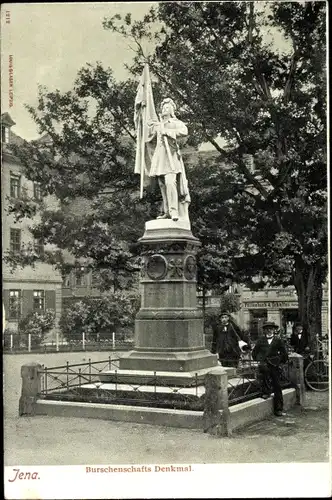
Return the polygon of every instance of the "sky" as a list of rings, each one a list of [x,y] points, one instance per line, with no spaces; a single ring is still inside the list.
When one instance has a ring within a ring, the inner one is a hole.
[[[134,54],[122,36],[103,29],[102,24],[103,19],[118,14],[124,15],[130,11],[133,19],[141,19],[156,2],[134,2],[74,3],[67,2],[63,3],[45,3],[3,4],[1,11],[2,51],[1,52],[1,78],[2,90],[1,95],[2,113],[7,111],[16,123],[12,130],[26,140],[37,139],[38,131],[24,104],[36,106],[37,100],[38,84],[44,85],[51,90],[67,91],[71,89],[79,69],[87,63],[101,62],[104,67],[111,67],[116,78],[125,79],[127,75],[123,64],[131,62]],[[285,43],[275,31],[272,36],[279,47],[283,48]],[[8,83],[11,75],[12,83]],[[263,5],[258,2],[257,7]]]
[[[124,63],[132,61],[133,53],[121,36],[103,29],[102,24],[104,17],[110,17],[118,13],[122,15],[130,11],[134,19],[141,19],[154,3],[149,2],[68,3],[16,4],[2,4],[1,15],[2,46],[1,53],[1,104],[2,112],[8,112],[16,124],[11,130],[27,140],[38,138],[38,130],[23,104],[37,105],[38,84],[42,84],[53,90],[57,88],[62,91],[70,90],[76,77],[78,70],[88,62],[102,61],[103,65],[112,67],[116,78],[122,79],[126,77]],[[9,95],[9,76],[12,72],[12,101]]]

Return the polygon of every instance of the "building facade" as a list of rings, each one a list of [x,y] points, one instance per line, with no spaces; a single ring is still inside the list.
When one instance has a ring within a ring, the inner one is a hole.
[[[277,324],[280,328],[287,336],[291,335],[295,323],[299,322],[298,303],[297,295],[294,287],[268,287],[259,291],[252,291],[245,286],[231,286],[229,291],[238,295],[240,302],[240,310],[233,314],[234,319],[242,329],[249,331],[253,339],[262,333],[262,326],[265,321],[271,321]],[[326,284],[323,289],[322,324],[322,334],[327,335],[329,330],[328,288]],[[209,293],[206,298],[206,307],[218,309],[220,304],[220,297]]]
[[[17,222],[13,214],[8,214],[8,208],[12,201],[29,198],[37,203],[41,201],[41,192],[38,184],[30,181],[22,175],[22,168],[18,159],[14,157],[10,149],[11,144],[22,144],[24,140],[13,132],[12,128],[15,124],[8,113],[4,113],[1,117],[1,124],[3,144],[2,157],[2,181],[1,185],[2,213],[3,291],[3,310],[5,311],[6,329],[17,331],[19,320],[33,310],[41,311],[52,308],[55,312],[55,327],[45,340],[54,340],[58,332],[58,324],[61,316],[62,300],[62,279],[60,273],[47,263],[37,262],[34,267],[30,266],[12,268],[5,260],[6,253],[10,251],[14,254],[19,252],[26,246],[33,247],[36,253],[41,253],[46,250],[42,241],[34,239],[29,228],[34,222],[38,222],[38,215],[33,219],[25,218]],[[47,197],[42,200],[47,208],[51,209],[57,206],[56,200],[52,197]]]

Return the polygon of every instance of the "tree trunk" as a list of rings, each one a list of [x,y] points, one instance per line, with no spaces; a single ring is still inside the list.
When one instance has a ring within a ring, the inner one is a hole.
[[[294,283],[298,297],[298,304],[300,321],[307,336],[310,347],[314,348],[316,336],[322,337],[322,323],[321,319],[322,305],[322,300],[323,292],[322,287],[324,280],[324,274],[321,265],[317,263],[313,265],[309,265],[303,262],[300,258],[296,263]]]

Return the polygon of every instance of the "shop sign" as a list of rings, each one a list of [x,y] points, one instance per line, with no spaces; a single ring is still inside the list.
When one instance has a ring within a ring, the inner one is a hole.
[[[298,302],[280,301],[264,301],[260,302],[244,302],[244,307],[250,309],[258,308],[267,309],[279,309],[290,308],[297,309],[298,307]]]

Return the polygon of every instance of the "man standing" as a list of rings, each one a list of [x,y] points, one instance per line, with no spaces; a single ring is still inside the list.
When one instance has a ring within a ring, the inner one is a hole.
[[[305,373],[306,368],[310,362],[310,348],[308,344],[308,339],[306,333],[305,333],[302,325],[298,323],[294,327],[293,332],[290,339],[290,344],[296,353],[302,355],[303,359],[303,369]]]
[[[307,336],[306,336],[304,332],[303,327],[301,324],[295,324],[294,329],[290,339],[290,344],[293,348],[296,353],[303,355],[309,352],[311,350],[308,346]]]
[[[160,188],[163,202],[162,207],[162,215],[157,218],[169,218],[176,221],[180,218],[188,220],[188,206],[190,202],[190,198],[184,166],[177,139],[181,137],[187,136],[188,132],[186,125],[175,116],[175,103],[171,98],[165,98],[161,104],[161,120],[157,122],[152,122],[148,124],[148,133],[147,142],[151,143],[155,140],[155,149],[151,161],[151,167],[149,173],[149,177],[156,177]]]
[[[239,345],[239,342],[245,343],[243,334],[242,333],[235,323],[230,320],[230,313],[221,313],[220,317],[220,321],[218,321],[212,326],[213,332],[212,346],[211,351],[213,354],[217,353],[222,366],[229,367],[237,367],[241,356],[241,349]]]
[[[281,365],[287,361],[288,357],[286,347],[282,339],[277,334],[279,326],[272,322],[267,322],[263,324],[263,336],[259,337],[252,352],[252,356],[254,360],[259,362],[259,376],[261,384],[262,396],[265,399],[269,398],[271,393],[271,385],[274,395],[274,414],[277,416],[284,416],[283,407],[283,398],[281,385],[280,383]]]

